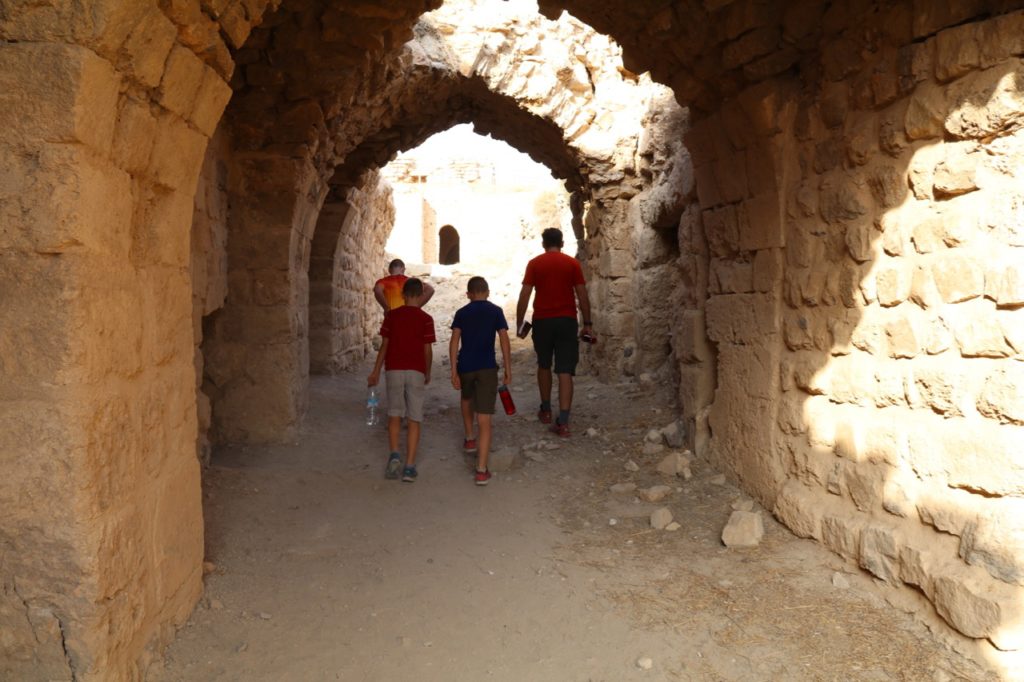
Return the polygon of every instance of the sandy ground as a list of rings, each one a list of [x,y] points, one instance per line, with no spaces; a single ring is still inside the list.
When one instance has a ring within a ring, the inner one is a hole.
[[[939,645],[919,623],[883,603],[877,586],[815,543],[794,537],[766,514],[766,537],[756,550],[728,550],[720,542],[721,530],[739,493],[698,462],[691,481],[673,480],[678,489],[665,501],[683,527],[675,533],[651,530],[647,518],[654,505],[608,491],[609,484],[631,480],[643,485],[663,482],[653,468],[659,457],[639,454],[646,429],[669,421],[656,388],[627,384],[608,386],[580,376],[574,435],[519,468],[497,474],[489,487],[476,487],[462,452],[456,395],[438,358],[431,387],[417,483],[384,480],[385,429],[365,426],[365,373],[313,380],[310,414],[297,444],[220,450],[204,476],[208,558],[213,565],[202,602],[167,652],[163,668],[150,671],[151,680],[547,681],[692,680],[920,680],[985,679],[981,670]],[[520,415],[497,417],[497,447],[517,447],[549,436],[537,422],[530,351],[517,341],[515,389]],[[836,571],[846,572],[849,588],[832,586]],[[642,466],[633,474],[622,467],[630,458]],[[650,670],[637,666],[650,657]]]

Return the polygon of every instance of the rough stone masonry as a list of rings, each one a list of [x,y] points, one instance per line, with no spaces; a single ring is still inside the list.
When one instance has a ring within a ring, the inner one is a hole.
[[[364,274],[350,272],[354,247],[369,260],[380,246],[388,209],[372,171],[447,125],[467,120],[529,152],[566,180],[604,335],[609,338],[595,368],[608,376],[672,366],[690,449],[724,471],[798,534],[815,538],[892,586],[894,595],[940,614],[965,647],[1004,671],[1024,668],[1024,369],[1024,3],[995,0],[853,0],[846,2],[540,0],[547,19],[506,17],[485,26],[473,6],[421,19],[439,0],[103,0],[81,3],[0,1],[0,509],[0,676],[16,679],[138,680],[200,596],[203,539],[197,451],[207,439],[256,442],[289,437],[302,419],[312,346],[341,365],[365,343],[365,319],[335,320],[332,291],[354,291]],[[648,71],[678,102],[646,86]]]

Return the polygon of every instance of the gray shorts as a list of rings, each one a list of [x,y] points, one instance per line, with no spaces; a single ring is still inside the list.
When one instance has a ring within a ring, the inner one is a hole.
[[[388,416],[393,417],[408,417],[410,421],[422,422],[425,397],[425,374],[414,370],[393,370],[385,372],[387,394]]]

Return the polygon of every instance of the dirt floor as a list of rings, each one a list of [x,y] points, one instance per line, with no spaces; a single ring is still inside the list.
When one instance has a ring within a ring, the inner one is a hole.
[[[765,514],[765,539],[757,549],[726,549],[720,533],[741,493],[697,461],[691,480],[672,479],[673,493],[657,505],[608,491],[610,484],[633,481],[642,487],[667,482],[653,469],[662,455],[640,453],[645,433],[670,421],[660,388],[630,383],[603,385],[588,377],[579,377],[573,437],[556,441],[535,419],[536,402],[530,350],[517,341],[514,389],[520,414],[496,417],[497,449],[533,444],[519,468],[497,473],[488,487],[474,487],[469,463],[462,454],[457,399],[438,356],[431,385],[417,483],[385,480],[386,430],[365,425],[365,372],[313,380],[310,412],[300,442],[288,445],[225,449],[204,474],[209,569],[205,597],[149,679],[171,680],[532,681],[706,680],[916,680],[989,679],[980,669],[938,643],[924,626],[884,602],[884,589],[815,543],[795,537]],[[649,512],[664,504],[682,526],[676,532],[651,530]],[[634,473],[623,467],[630,459],[640,466]]]

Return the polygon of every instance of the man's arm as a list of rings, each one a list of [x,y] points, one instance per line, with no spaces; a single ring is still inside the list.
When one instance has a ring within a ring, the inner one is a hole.
[[[583,318],[583,331],[592,331],[591,309],[588,292],[585,284],[578,284],[574,286],[575,291]]]
[[[379,381],[380,372],[383,366],[388,346],[388,338],[384,337],[376,359],[374,368],[368,379],[368,386],[376,386]]]
[[[454,327],[449,345],[449,357],[451,369],[451,382],[453,387],[457,390],[461,389],[461,382],[457,370],[457,356],[461,334],[461,329]]]
[[[433,296],[435,292],[434,288],[430,283],[423,282],[423,298],[420,307],[424,306]]]
[[[376,284],[373,290],[374,296],[376,300],[382,308],[385,313],[388,311],[387,301],[384,295],[383,287],[379,284]]]
[[[507,385],[511,383],[512,379],[511,366],[511,353],[509,336],[507,328],[498,331],[499,337],[499,341],[503,358],[504,376],[503,383]]]
[[[516,319],[516,332],[519,336],[519,331],[522,327],[524,321],[531,296],[533,292],[533,286],[524,284],[521,290],[517,306]],[[520,335],[520,339],[525,337]]]
[[[432,343],[424,343],[425,369],[425,385],[430,383],[433,357]]]

